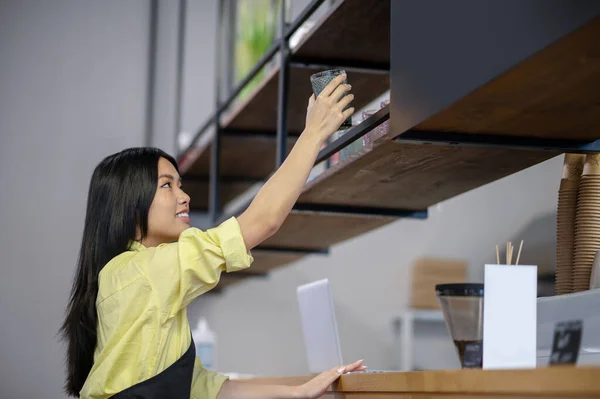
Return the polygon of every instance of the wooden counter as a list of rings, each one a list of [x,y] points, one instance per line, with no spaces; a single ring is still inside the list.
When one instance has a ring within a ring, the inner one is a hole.
[[[465,398],[470,399],[495,398],[542,398],[547,399],[600,398],[600,367],[566,367],[558,366],[531,370],[447,370],[437,371],[349,374],[341,376],[339,381],[335,383],[323,398],[374,399],[400,398],[405,399],[428,399],[432,398],[449,399]],[[306,382],[311,377],[289,377],[287,378],[258,378],[247,381],[277,384],[296,385]]]

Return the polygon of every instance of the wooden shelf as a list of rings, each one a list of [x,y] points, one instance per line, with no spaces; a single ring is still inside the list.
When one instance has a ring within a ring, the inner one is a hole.
[[[335,244],[365,233],[397,220],[396,217],[377,216],[354,214],[347,214],[328,212],[318,212],[293,210],[287,218],[278,232],[272,237],[261,244],[266,247],[299,248],[319,250],[326,249]]]
[[[390,0],[367,1],[361,0],[345,0],[336,2],[313,28],[312,32],[303,39],[293,54],[295,58],[334,65],[353,65],[358,64],[378,66],[389,69],[390,59]]]
[[[413,210],[424,210],[430,206],[544,161],[561,153],[547,150],[521,150],[516,153],[514,149],[466,147],[451,145],[407,144],[400,141],[388,139],[362,151],[330,168],[306,185],[298,202],[302,204],[334,204],[338,205]],[[385,129],[390,126],[386,124],[381,127]]]
[[[582,27],[567,35],[522,62],[418,125],[413,129],[440,132],[446,131],[476,134],[495,134],[512,136],[593,141],[600,137],[600,65],[600,17],[596,17]]]

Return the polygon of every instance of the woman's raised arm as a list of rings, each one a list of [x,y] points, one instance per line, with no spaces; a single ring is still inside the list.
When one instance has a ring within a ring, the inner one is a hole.
[[[239,223],[246,247],[249,251],[277,232],[297,200],[313,166],[321,147],[332,134],[338,130],[344,120],[353,114],[354,108],[343,109],[353,100],[353,95],[343,95],[350,89],[350,85],[344,84],[345,75],[340,75],[331,81],[315,100],[313,95],[309,100],[305,128],[289,155],[281,166],[265,184],[258,193],[246,211],[237,218]]]

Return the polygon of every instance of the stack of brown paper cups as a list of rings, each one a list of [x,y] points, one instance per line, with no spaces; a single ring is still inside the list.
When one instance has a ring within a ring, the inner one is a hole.
[[[557,225],[556,275],[555,284],[555,290],[558,295],[572,292],[573,271],[572,268],[574,256],[575,232],[578,190],[585,160],[585,155],[577,154],[565,154],[562,177],[558,194]]]
[[[591,154],[586,156],[584,167],[578,193],[575,238],[575,247],[573,267],[573,291],[577,292],[589,289],[591,271],[593,264],[595,254],[600,248],[600,154]]]

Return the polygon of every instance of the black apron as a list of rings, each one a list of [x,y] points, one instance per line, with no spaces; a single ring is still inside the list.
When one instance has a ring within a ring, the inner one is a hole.
[[[174,363],[156,376],[132,386],[122,391],[111,397],[111,399],[189,399],[190,397],[194,366],[196,354],[194,342],[192,338],[190,346],[184,354]]]

